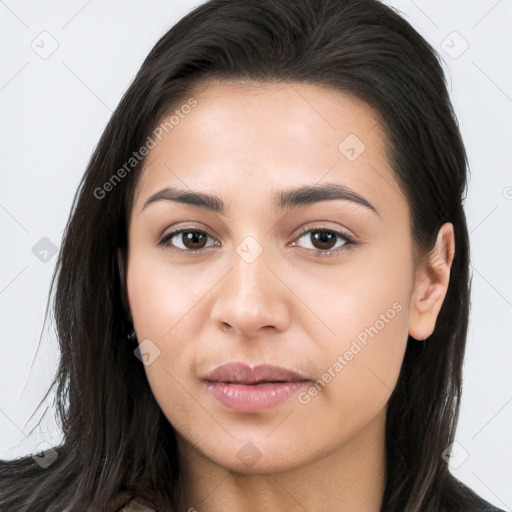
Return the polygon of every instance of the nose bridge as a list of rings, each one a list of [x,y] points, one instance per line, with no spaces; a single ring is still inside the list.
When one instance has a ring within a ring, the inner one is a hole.
[[[253,302],[253,306],[260,304],[264,301],[267,296],[271,294],[269,279],[269,272],[267,268],[268,255],[262,252],[258,255],[255,248],[250,246],[250,242],[243,245],[241,243],[237,248],[237,253],[233,260],[233,269],[231,278],[235,294],[243,305],[247,301]],[[246,250],[249,245],[247,252],[243,252],[242,247]]]
[[[289,318],[289,314],[282,288],[274,274],[267,267],[269,255],[254,237],[248,236],[237,246],[232,258],[232,269],[226,276],[218,292],[212,311],[212,320],[224,328],[229,326],[241,335],[253,335],[262,328],[274,327],[278,330],[285,329]]]

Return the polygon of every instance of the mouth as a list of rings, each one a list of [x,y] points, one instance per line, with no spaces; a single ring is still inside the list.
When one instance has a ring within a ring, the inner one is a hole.
[[[261,364],[257,365],[238,362],[225,363],[215,367],[204,376],[202,380],[213,382],[221,382],[233,384],[242,384],[249,385],[306,381],[311,380],[300,372],[274,365],[268,364]]]
[[[228,384],[246,385],[247,386],[261,385],[280,384],[290,382],[299,382],[297,381],[287,381],[281,380],[283,381],[275,380],[276,381],[270,380],[264,380],[260,381],[247,382],[231,381],[209,381],[212,382],[222,382]]]
[[[258,365],[235,362],[220,365],[216,367],[203,377],[203,383],[210,395],[227,408],[241,412],[257,412],[277,406],[289,398],[311,380],[299,372],[270,364],[262,364]]]

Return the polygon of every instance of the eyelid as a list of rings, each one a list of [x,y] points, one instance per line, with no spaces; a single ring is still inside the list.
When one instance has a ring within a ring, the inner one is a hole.
[[[174,246],[170,244],[170,240],[175,236],[183,232],[195,232],[202,233],[215,240],[215,242],[219,242],[210,232],[209,230],[203,228],[199,228],[194,226],[186,226],[182,227],[179,227],[162,236],[159,241],[158,244],[162,246],[167,249],[174,250],[182,254],[191,254],[203,252],[205,249],[209,249],[211,246],[199,249],[191,249],[185,250]]]
[[[296,241],[301,238],[306,234],[312,232],[325,231],[330,232],[335,234],[346,242],[340,247],[333,249],[327,249],[323,250],[319,249],[316,250],[312,249],[305,249],[313,252],[314,257],[332,257],[340,255],[340,253],[346,251],[356,245],[357,243],[354,237],[339,229],[326,226],[317,226],[304,227],[300,229],[299,235],[295,237],[294,242],[291,242],[293,246],[297,245]]]

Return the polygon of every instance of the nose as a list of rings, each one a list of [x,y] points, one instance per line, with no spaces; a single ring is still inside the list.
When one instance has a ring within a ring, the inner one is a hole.
[[[255,261],[247,262],[236,253],[233,258],[233,267],[221,281],[216,288],[216,296],[211,312],[211,317],[214,324],[224,331],[233,331],[237,334],[244,337],[253,337],[266,332],[274,331],[285,332],[290,322],[290,311],[289,296],[286,292],[286,287],[273,270],[268,267],[263,253]]]

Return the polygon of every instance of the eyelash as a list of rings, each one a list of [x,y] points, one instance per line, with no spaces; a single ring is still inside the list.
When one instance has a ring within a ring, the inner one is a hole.
[[[336,230],[332,228],[324,227],[317,227],[313,228],[303,228],[299,234],[298,239],[302,238],[305,234],[313,232],[328,232],[334,234],[345,242],[342,246],[335,249],[328,249],[324,250],[316,249],[313,250],[316,257],[331,257],[338,256],[342,252],[347,250],[356,245],[356,243],[354,239],[346,234]]]
[[[342,251],[348,250],[352,246],[357,245],[354,239],[346,234],[331,228],[321,227],[318,228],[306,228],[302,229],[297,239],[301,238],[306,234],[312,232],[328,232],[334,234],[345,242],[342,246],[335,249],[322,250],[318,249],[314,250],[316,257],[330,257],[337,256]],[[211,234],[204,230],[192,228],[180,228],[167,234],[159,241],[159,245],[182,253],[191,254],[199,253],[208,248],[186,250],[174,247],[171,245],[170,240],[180,233],[187,232],[200,233],[212,238],[214,238]]]

